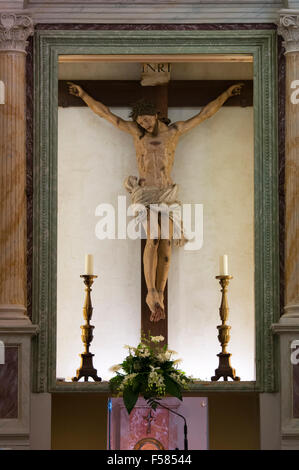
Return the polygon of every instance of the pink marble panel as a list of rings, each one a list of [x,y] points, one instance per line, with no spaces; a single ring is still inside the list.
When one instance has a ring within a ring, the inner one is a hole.
[[[295,365],[293,365],[293,418],[299,418],[299,364]]]
[[[144,406],[140,406],[134,408],[129,417],[128,423],[124,426],[120,441],[121,449],[133,449],[142,440],[150,438],[154,439],[163,446],[163,449],[168,449],[169,439],[169,413],[167,410],[159,409],[153,411],[149,421],[148,417],[150,411],[148,407]],[[126,409],[122,408],[121,413],[122,415],[121,420],[122,424],[127,418],[127,413]],[[128,425],[128,430],[126,429]]]
[[[5,364],[0,364],[0,419],[14,419],[18,418],[18,347],[6,345],[5,350]]]

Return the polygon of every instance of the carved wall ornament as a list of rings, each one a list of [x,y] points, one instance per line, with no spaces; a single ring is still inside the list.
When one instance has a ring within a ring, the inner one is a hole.
[[[32,19],[28,16],[21,15],[17,15],[12,13],[0,13],[0,51],[6,51],[21,52],[25,53],[26,47],[28,43],[27,38],[31,35],[33,35],[34,30],[33,23]]]
[[[285,53],[294,52],[299,52],[299,11],[298,14],[286,15],[281,16],[279,21],[278,34],[284,37],[283,45],[285,48]]]

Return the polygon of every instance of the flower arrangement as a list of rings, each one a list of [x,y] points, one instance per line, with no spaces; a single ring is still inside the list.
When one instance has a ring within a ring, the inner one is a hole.
[[[149,336],[147,339],[144,335],[136,348],[126,345],[125,348],[129,349],[129,354],[122,363],[111,367],[110,370],[117,374],[109,382],[110,388],[112,392],[123,396],[124,403],[129,414],[130,414],[135,405],[139,395],[143,396],[151,407],[155,409],[158,403],[152,399],[160,399],[168,394],[178,398],[182,401],[182,391],[187,388],[192,379],[186,376],[182,370],[178,369],[178,365],[182,360],[172,360],[172,356],[177,352],[168,349],[166,344],[162,347],[158,344],[164,340],[164,336]]]

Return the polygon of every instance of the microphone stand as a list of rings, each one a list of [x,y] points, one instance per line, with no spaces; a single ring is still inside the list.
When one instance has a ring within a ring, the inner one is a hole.
[[[188,450],[188,443],[187,432],[188,434],[187,426],[187,422],[185,418],[182,414],[178,413],[177,412],[155,400],[151,400],[150,403],[150,405],[154,404],[163,408],[180,417],[184,420],[184,450]]]
[[[111,421],[112,403],[112,399],[110,398],[108,398],[108,450],[111,450]]]

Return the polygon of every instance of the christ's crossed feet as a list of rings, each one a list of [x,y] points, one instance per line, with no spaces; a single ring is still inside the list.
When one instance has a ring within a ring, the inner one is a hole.
[[[165,319],[165,316],[163,299],[156,289],[150,289],[148,292],[146,299],[146,302],[149,307],[151,311],[150,321],[155,322],[157,322],[162,319]]]
[[[160,320],[165,319],[165,314],[164,309],[161,308],[159,304],[156,304],[155,311],[151,313],[150,320],[150,321],[157,322]]]

